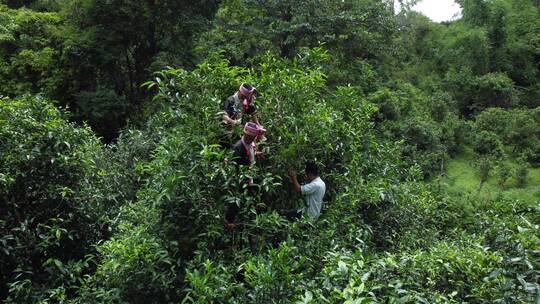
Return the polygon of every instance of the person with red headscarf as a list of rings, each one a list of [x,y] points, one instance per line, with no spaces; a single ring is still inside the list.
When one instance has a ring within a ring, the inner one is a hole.
[[[260,124],[257,117],[257,109],[254,102],[257,92],[255,87],[250,84],[242,83],[236,93],[225,100],[222,111],[217,114],[220,115],[221,121],[225,130],[225,133],[222,139],[222,145],[226,146],[230,146],[234,133],[234,126],[242,124],[242,118],[244,114],[249,115],[250,121],[258,125]]]
[[[233,153],[233,161],[238,167],[243,166],[252,166],[255,162],[255,157],[261,153],[257,152],[255,141],[255,139],[266,131],[259,125],[252,122],[247,122],[244,127],[242,138],[235,143],[232,147]],[[236,203],[232,203],[227,207],[226,216],[225,215],[227,229],[234,229],[237,215],[240,209]],[[253,178],[247,178],[246,183],[249,189],[253,190],[254,184]]]
[[[246,83],[242,83],[237,92],[226,100],[223,105],[224,116],[223,118],[227,123],[232,124],[240,124],[242,120],[242,115],[245,114],[250,116],[252,122],[259,124],[257,117],[257,109],[254,102],[257,92],[255,87],[251,85]]]
[[[240,140],[235,143],[232,147],[234,154],[234,160],[237,165],[244,165],[251,166],[255,161],[255,155],[257,155],[255,140],[259,136],[266,131],[261,126],[251,122],[245,123],[244,130],[243,129],[244,134]]]

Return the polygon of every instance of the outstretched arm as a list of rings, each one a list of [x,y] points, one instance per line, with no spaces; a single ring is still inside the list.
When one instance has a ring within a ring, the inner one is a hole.
[[[301,193],[301,187],[298,181],[296,171],[295,171],[291,169],[289,171],[289,176],[290,176],[293,183],[294,188],[297,193]]]
[[[230,116],[226,113],[224,114],[223,115],[223,120],[227,123],[233,125],[239,124],[240,122],[240,120],[235,120],[229,117]]]
[[[251,121],[256,124],[259,125],[260,125],[260,123],[257,116],[257,113],[256,112],[252,114],[251,117]]]

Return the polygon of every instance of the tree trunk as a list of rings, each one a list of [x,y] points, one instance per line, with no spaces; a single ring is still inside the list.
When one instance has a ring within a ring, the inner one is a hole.
[[[477,196],[479,195],[485,182],[486,181],[482,180],[479,185],[477,192]]]
[[[441,159],[440,170],[440,175],[443,176],[445,172],[444,171],[445,164],[444,166],[445,161],[444,163],[444,158]]]

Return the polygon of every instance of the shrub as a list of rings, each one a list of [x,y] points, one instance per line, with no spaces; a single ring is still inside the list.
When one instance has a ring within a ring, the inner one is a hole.
[[[500,289],[503,284],[503,276],[499,274],[493,275],[493,271],[504,264],[499,252],[483,249],[477,240],[468,240],[463,244],[456,244],[445,242],[438,242],[434,244],[427,250],[409,251],[398,254],[386,254],[371,256],[367,253],[359,251],[351,252],[332,252],[324,258],[325,264],[319,281],[309,282],[305,295],[299,298],[323,298],[333,303],[346,301],[364,303],[373,303],[398,301],[408,303],[459,303],[463,301],[480,302],[488,299],[493,300],[503,297]]]
[[[98,248],[98,252],[103,260],[98,266],[94,274],[86,280],[80,291],[79,301],[86,303],[120,302],[127,301],[131,303],[157,303],[170,302],[174,299],[169,298],[173,288],[175,264],[165,248],[156,237],[151,235],[141,226],[135,227],[122,227],[123,233],[107,241]]]
[[[503,162],[501,162],[497,167],[497,182],[500,187],[504,187],[506,183],[511,176],[512,175],[512,171],[510,166]]]
[[[35,302],[47,297],[44,291],[46,287],[56,283],[51,277],[56,271],[56,267],[61,270],[68,264],[83,257],[92,244],[102,237],[103,229],[94,229],[91,205],[78,199],[82,181],[97,176],[97,168],[92,162],[94,154],[100,153],[102,148],[98,140],[88,128],[75,126],[67,122],[65,113],[59,111],[49,102],[40,97],[25,96],[16,99],[0,98],[0,177],[0,217],[2,240],[0,244],[3,268],[0,281],[9,283],[12,291],[8,300],[18,302]],[[21,282],[28,282],[27,287],[22,289],[17,287]],[[2,285],[1,294],[7,293]]]
[[[375,110],[374,106],[361,98],[353,88],[338,88],[326,95],[325,80],[319,62],[327,59],[323,50],[313,50],[293,60],[277,60],[269,56],[263,57],[260,70],[246,70],[229,66],[225,60],[216,57],[202,63],[193,71],[169,69],[158,73],[158,80],[146,84],[157,91],[156,100],[160,108],[154,114],[146,130],[156,130],[162,134],[148,141],[148,146],[156,143],[150,159],[137,165],[144,186],[139,189],[135,202],[120,210],[119,227],[134,227],[117,234],[113,243],[143,238],[133,233],[141,231],[159,245],[173,261],[176,269],[185,269],[194,255],[203,260],[219,251],[228,258],[236,255],[231,248],[269,254],[272,260],[272,248],[283,239],[283,219],[275,211],[293,208],[295,201],[287,191],[282,191],[282,177],[289,167],[302,168],[306,160],[317,161],[329,189],[328,193],[331,198],[341,187],[334,178],[352,158],[360,157],[366,151],[377,147],[372,137],[370,116]],[[256,166],[248,170],[237,171],[235,167],[224,164],[224,157],[230,157],[230,151],[220,149],[217,144],[221,130],[214,117],[219,108],[220,100],[233,92],[241,81],[255,83],[263,94],[256,100],[262,123],[268,130],[268,142],[264,143],[272,153],[258,160]],[[101,271],[114,263],[118,255],[132,256],[131,248],[104,243],[98,247],[99,255],[97,270],[81,289],[80,298],[83,302],[108,290],[114,290],[116,299],[130,299],[129,285],[146,285],[146,290],[136,294],[138,299],[153,299],[161,281],[165,285],[159,299],[178,299],[183,288],[172,289],[166,286],[181,286],[194,278],[181,271],[174,272],[160,266],[165,276],[150,282],[154,269],[126,283],[123,272],[107,271],[104,279]],[[231,202],[240,205],[238,220],[242,228],[232,234],[223,228],[225,210]],[[261,284],[281,284],[264,279],[264,259],[255,258],[245,273],[259,278]],[[257,177],[259,188],[254,196],[242,186],[245,175]],[[249,290],[252,300],[267,297],[265,290],[258,291],[257,283],[253,283]],[[291,287],[268,287],[278,294]],[[188,287],[193,297],[200,292],[197,286]],[[349,105],[343,110],[343,101]]]
[[[490,156],[498,158],[504,156],[504,151],[501,143],[499,138],[497,134],[487,131],[481,131],[476,134],[475,140],[473,145],[473,149],[478,155],[483,156]]]
[[[528,174],[529,165],[524,159],[520,159],[518,162],[516,169],[515,174],[516,183],[518,187],[524,187],[526,183]]]
[[[502,138],[507,138],[510,127],[511,122],[509,113],[503,109],[499,108],[490,108],[483,111],[476,116],[476,127],[479,132],[484,131],[488,131],[492,132],[496,134]]]
[[[451,70],[446,74],[446,82],[451,92],[453,97],[458,103],[458,107],[460,114],[467,117],[471,117],[476,114],[490,107],[508,108],[516,105],[516,93],[513,82],[505,73],[488,73],[481,76],[472,75],[471,71],[466,68],[458,72]]]
[[[482,188],[482,187],[489,178],[492,172],[494,164],[492,159],[488,157],[480,157],[475,164],[480,182],[478,189],[479,194]]]

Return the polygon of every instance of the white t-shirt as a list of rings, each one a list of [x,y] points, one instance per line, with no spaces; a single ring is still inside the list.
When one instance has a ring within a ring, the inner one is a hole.
[[[301,192],[305,197],[306,202],[307,206],[304,210],[305,214],[314,219],[319,219],[321,209],[326,188],[325,184],[320,177],[318,177],[312,181],[308,184],[301,186]]]

